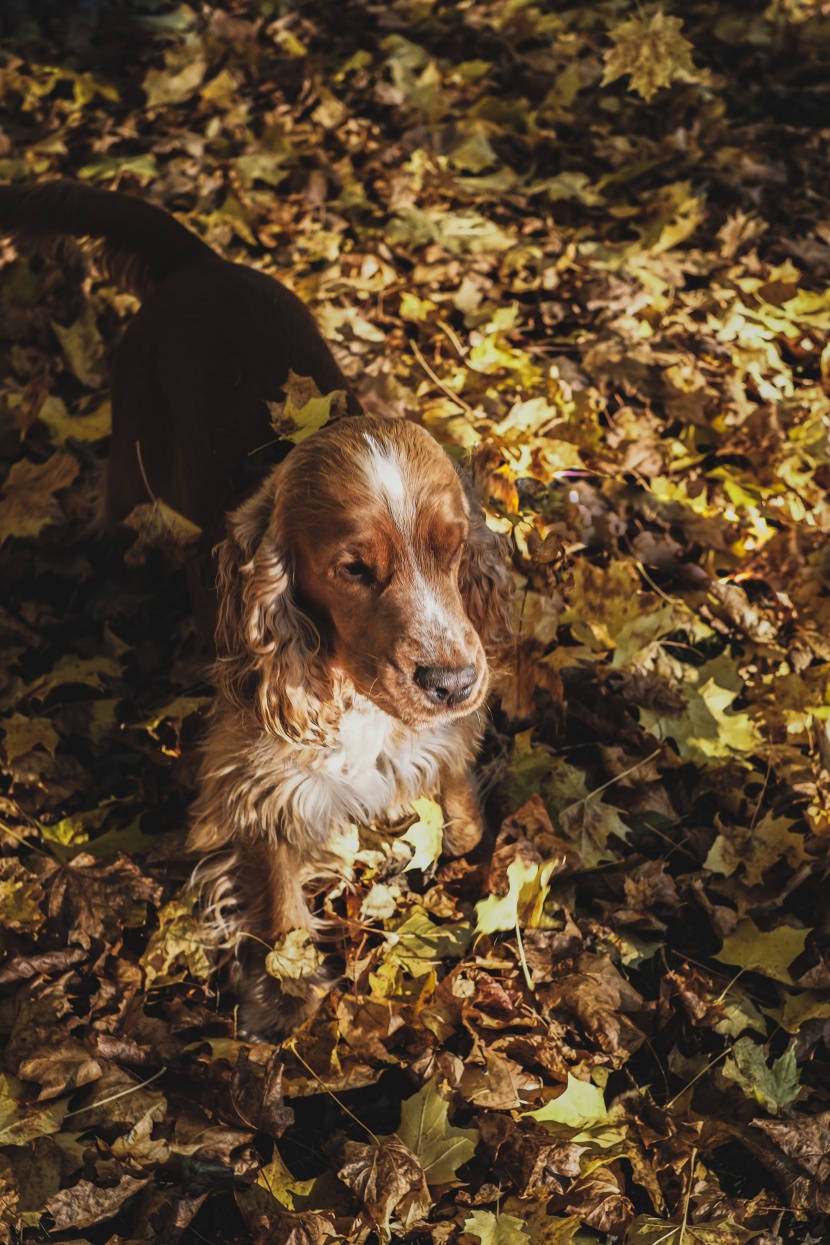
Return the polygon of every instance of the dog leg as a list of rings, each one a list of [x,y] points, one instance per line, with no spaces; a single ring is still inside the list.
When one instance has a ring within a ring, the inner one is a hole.
[[[255,1040],[276,1038],[294,1029],[316,1010],[326,989],[333,983],[334,975],[322,969],[305,980],[306,992],[302,998],[284,992],[278,981],[267,973],[265,966],[267,954],[279,936],[296,929],[314,930],[316,924],[304,897],[302,884],[307,871],[297,855],[287,844],[264,838],[244,841],[236,850],[236,885],[241,902],[235,923],[237,927],[237,947],[231,974],[231,984],[239,1000],[238,1025],[240,1036]]]
[[[472,773],[470,770],[442,774],[440,799],[446,819],[443,834],[443,856],[457,857],[473,850],[480,842],[484,829],[484,820]]]

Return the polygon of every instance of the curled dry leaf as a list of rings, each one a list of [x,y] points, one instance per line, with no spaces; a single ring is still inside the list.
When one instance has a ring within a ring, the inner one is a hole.
[[[279,981],[283,992],[305,1000],[315,989],[315,984],[311,979],[321,968],[324,958],[316,947],[313,933],[308,930],[300,929],[291,931],[279,938],[265,960],[266,972]]]
[[[184,560],[193,553],[203,534],[198,526],[174,510],[160,498],[136,506],[123,521],[125,525],[135,531],[137,538],[125,555],[125,560],[134,565],[144,562],[147,549],[160,548]]]
[[[248,1048],[241,1046],[231,1075],[230,1088],[231,1103],[240,1121],[248,1127],[264,1132],[277,1139],[293,1121],[294,1113],[284,1102],[282,1086],[283,1066],[278,1051],[265,1045]]]
[[[344,1152],[345,1162],[337,1174],[358,1195],[372,1218],[383,1241],[391,1239],[390,1226],[394,1218],[398,1231],[406,1232],[427,1217],[432,1201],[427,1187],[424,1169],[415,1154],[395,1135],[373,1145],[347,1141]]]

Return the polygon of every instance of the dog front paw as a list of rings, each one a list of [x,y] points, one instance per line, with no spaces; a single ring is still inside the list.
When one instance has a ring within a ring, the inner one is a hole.
[[[238,985],[239,1003],[237,1015],[237,1033],[240,1038],[253,1042],[279,1041],[300,1027],[319,1007],[338,977],[337,973],[324,968],[304,980],[304,993],[300,995],[289,993],[278,980],[263,971],[253,978],[241,981]]]
[[[442,792],[441,801],[446,821],[443,830],[442,856],[453,858],[466,854],[478,846],[484,832],[484,822],[479,801],[473,786],[468,778],[457,779],[448,782]]]
[[[443,829],[442,855],[452,858],[459,857],[473,850],[480,842],[483,832],[483,825],[480,819],[472,820],[456,818],[446,823]]]

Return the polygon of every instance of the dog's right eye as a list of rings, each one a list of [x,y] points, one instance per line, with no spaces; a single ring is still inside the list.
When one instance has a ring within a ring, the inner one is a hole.
[[[369,585],[374,582],[375,576],[371,567],[359,560],[342,563],[337,568],[339,576],[347,582]]]

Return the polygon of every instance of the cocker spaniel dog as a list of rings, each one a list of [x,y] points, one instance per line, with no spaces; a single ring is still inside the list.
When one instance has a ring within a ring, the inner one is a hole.
[[[264,970],[264,951],[284,931],[314,927],[303,893],[303,881],[325,862],[331,836],[354,822],[398,818],[420,794],[437,797],[445,812],[444,851],[454,855],[473,848],[481,835],[481,818],[471,773],[489,681],[489,657],[502,655],[510,640],[511,584],[497,536],[490,532],[464,480],[429,434],[413,423],[355,416],[325,428],[296,447],[249,501],[233,514],[219,557],[219,618],[217,630],[217,695],[207,742],[190,844],[206,861],[198,871],[217,930],[237,939],[233,973],[242,1030],[256,1036],[291,1028],[307,1006],[284,994]]]
[[[349,415],[298,444],[224,520],[236,476],[257,448],[273,439],[266,402],[277,399],[290,369],[313,378],[322,391],[348,386],[304,305],[272,277],[222,259],[165,211],[128,196],[57,180],[32,187],[0,186],[0,229],[25,242],[68,236],[101,238],[111,272],[144,299],[113,357],[113,432],[107,491],[107,513],[116,523],[138,503],[159,497],[202,528],[204,559],[218,538],[216,693],[203,759],[189,845],[200,858],[195,877],[203,895],[206,935],[229,953],[242,1033],[258,1038],[290,1030],[314,1004],[285,995],[265,969],[266,951],[282,933],[315,928],[302,885],[329,862],[332,837],[351,823],[397,819],[421,794],[438,798],[445,813],[444,851],[454,855],[473,848],[481,835],[481,817],[472,776],[492,661],[502,658],[511,640],[512,585],[498,537],[489,531],[470,484],[426,431],[412,423],[364,416],[353,394],[348,396]]]

